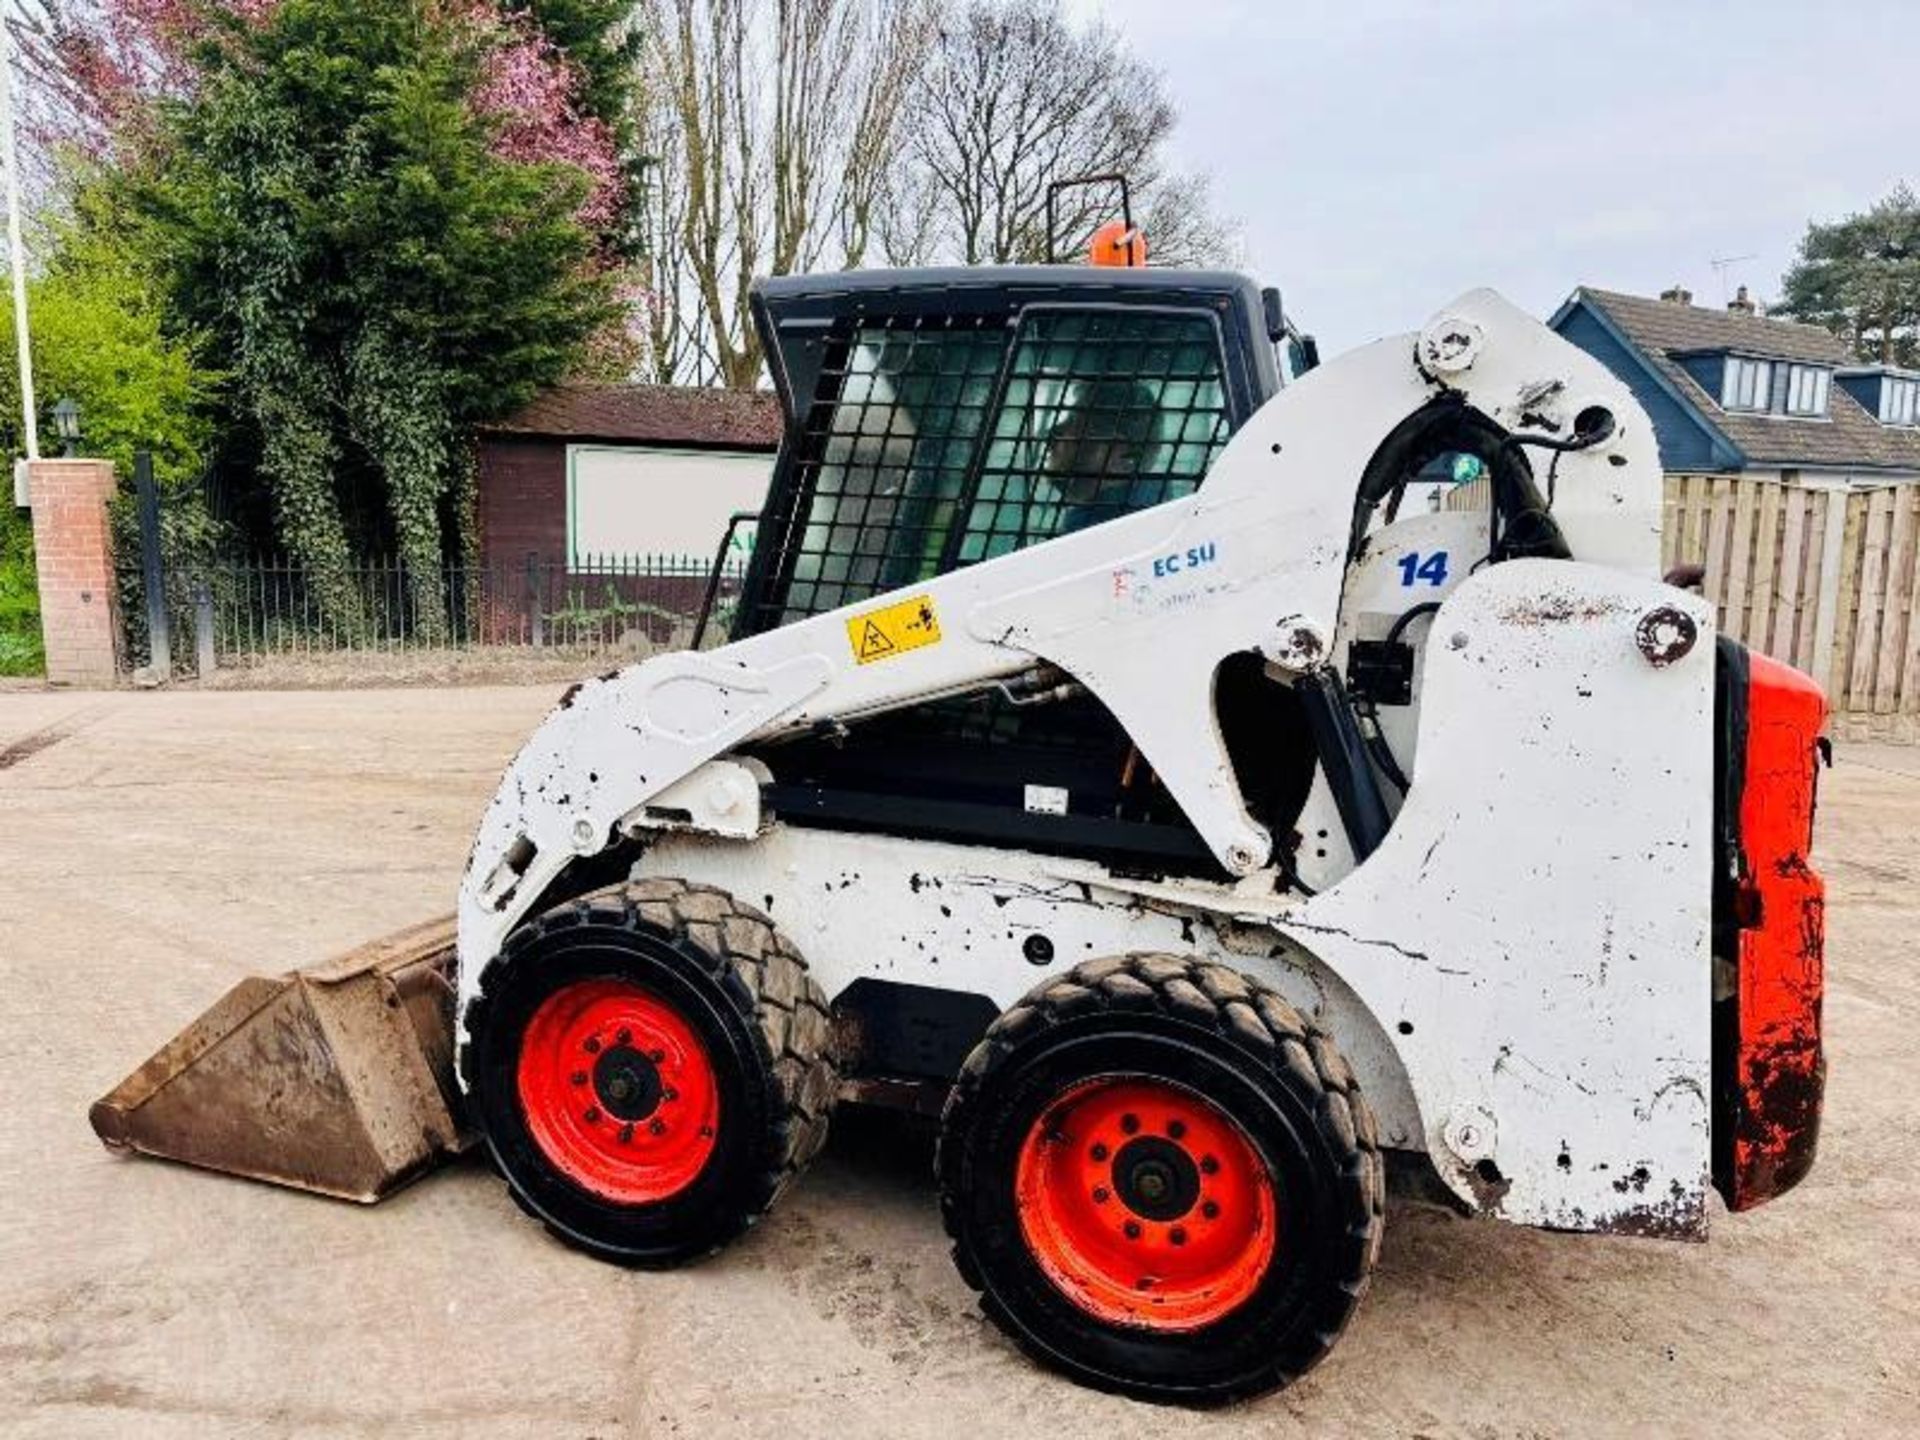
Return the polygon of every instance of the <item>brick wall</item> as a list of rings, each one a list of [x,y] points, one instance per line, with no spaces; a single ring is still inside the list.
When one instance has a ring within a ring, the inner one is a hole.
[[[116,488],[112,463],[100,460],[43,460],[30,466],[29,484],[47,677],[54,684],[109,686],[115,683],[117,635],[112,554],[107,505]]]
[[[523,565],[530,551],[543,562],[560,563],[566,560],[567,499],[566,494],[566,442],[538,437],[490,436],[484,438],[479,449],[476,504],[481,562],[491,570],[504,570]]]

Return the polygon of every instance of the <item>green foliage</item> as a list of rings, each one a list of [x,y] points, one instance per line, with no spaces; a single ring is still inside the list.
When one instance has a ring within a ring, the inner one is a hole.
[[[28,301],[42,453],[59,453],[52,425],[52,407],[64,397],[80,405],[84,453],[113,460],[122,478],[129,474],[134,451],[151,450],[162,486],[180,489],[198,478],[211,439],[213,406],[221,377],[201,364],[203,336],[170,331],[150,273],[125,233],[90,198],[50,232],[45,272],[31,283]],[[13,454],[24,454],[13,312],[10,291],[0,301],[0,442]]]
[[[64,397],[80,406],[83,453],[112,460],[124,483],[136,450],[150,449],[162,492],[177,498],[167,509],[169,550],[177,558],[208,545],[211,531],[195,491],[212,435],[212,411],[221,378],[200,363],[200,336],[170,333],[141,251],[109,213],[88,197],[48,233],[46,269],[30,284],[29,307],[42,454],[58,454],[51,410]],[[37,673],[41,666],[39,624],[29,515],[11,507],[10,479],[0,524],[0,674]],[[0,296],[0,444],[11,454],[25,453],[11,293]],[[131,505],[122,500],[114,509],[115,532],[124,554],[132,524]]]
[[[545,621],[550,628],[564,634],[571,634],[582,631],[601,631],[609,626],[626,627],[639,620],[647,619],[671,622],[683,618],[680,610],[643,601],[625,599],[610,580],[604,586],[597,604],[585,586],[569,586],[558,608],[545,612]]]
[[[1796,260],[1783,280],[1783,295],[1774,312],[1821,325],[1849,342],[1865,361],[1911,366],[1920,364],[1920,198],[1904,184],[1869,209],[1831,224],[1810,223]]]
[[[473,36],[425,0],[365,6],[354,0],[284,0],[267,19],[208,51],[198,95],[165,111],[157,162],[117,184],[166,276],[177,314],[231,358],[232,417],[259,436],[258,471],[272,495],[281,538],[335,618],[355,630],[362,620],[348,576],[355,527],[340,501],[356,468],[370,471],[387,498],[386,534],[414,575],[417,624],[444,624],[438,574],[443,555],[457,548],[466,480],[462,438],[474,423],[505,414],[578,366],[589,340],[615,318],[609,282],[594,264],[594,241],[574,218],[586,180],[573,166],[516,162],[494,154],[490,125],[468,103],[480,61]]]
[[[44,670],[30,522],[26,513],[12,506],[9,492],[0,511],[0,676],[35,675]]]

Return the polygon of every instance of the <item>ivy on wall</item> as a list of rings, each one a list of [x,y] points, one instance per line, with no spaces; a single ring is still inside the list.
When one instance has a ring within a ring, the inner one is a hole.
[[[334,623],[355,632],[364,624],[349,577],[356,552],[398,553],[409,571],[412,627],[431,633],[448,622],[440,564],[470,546],[470,436],[475,425],[511,412],[540,388],[590,367],[620,330],[605,164],[544,157],[519,90],[501,88],[502,73],[544,76],[564,94],[576,78],[524,15],[439,0],[399,0],[370,8],[354,0],[280,0],[206,33],[193,46],[194,81],[151,100],[146,134],[79,182],[70,244],[118,243],[148,275],[168,332],[218,360],[224,372],[211,412],[223,434],[247,436],[247,475],[270,496],[274,534]]]

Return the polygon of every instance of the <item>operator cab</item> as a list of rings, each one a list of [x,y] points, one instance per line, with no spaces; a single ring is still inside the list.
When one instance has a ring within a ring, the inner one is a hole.
[[[1311,345],[1284,320],[1277,293],[1230,272],[1065,265],[858,272],[761,280],[751,306],[785,418],[785,433],[732,630],[734,639],[769,630],[1187,494],[1200,485],[1234,432],[1311,357]],[[913,706],[859,722],[849,730],[755,747],[775,776],[766,800],[788,822],[1044,849],[1153,870],[1211,873],[1215,862],[1102,704],[1074,687],[1046,685],[1023,695],[1000,690]],[[1295,726],[1286,692],[1260,682],[1255,665],[1247,676],[1222,672],[1222,724],[1233,731],[1243,691],[1267,742],[1245,746],[1248,756],[1276,754],[1275,733]],[[1311,766],[1287,777],[1243,776],[1251,792],[1304,793]],[[1305,744],[1277,751],[1308,757]]]
[[[751,306],[786,422],[786,434],[756,541],[733,638],[758,633],[1187,493],[1197,487],[1230,436],[1282,384],[1278,345],[1300,352],[1271,293],[1230,272],[1028,266],[859,272],[761,280]]]

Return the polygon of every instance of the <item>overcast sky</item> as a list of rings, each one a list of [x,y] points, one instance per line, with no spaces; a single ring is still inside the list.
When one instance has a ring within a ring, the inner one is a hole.
[[[1492,3],[1488,0],[1350,0],[1332,4],[1263,0],[1073,0],[1077,13],[1104,15],[1165,78],[1183,116],[1175,147],[1180,163],[1212,174],[1218,208],[1242,221],[1247,269],[1284,291],[1289,310],[1332,351],[1417,325],[1460,290],[1488,283],[1543,316],[1580,282],[1651,295],[1679,280],[1703,303],[1721,303],[1723,279],[1712,260],[1752,255],[1723,268],[1726,293],[1744,280],[1762,300],[1772,297],[1810,217],[1834,218],[1865,207],[1904,178],[1920,186],[1920,4],[1910,0],[1745,0],[1741,3]]]

